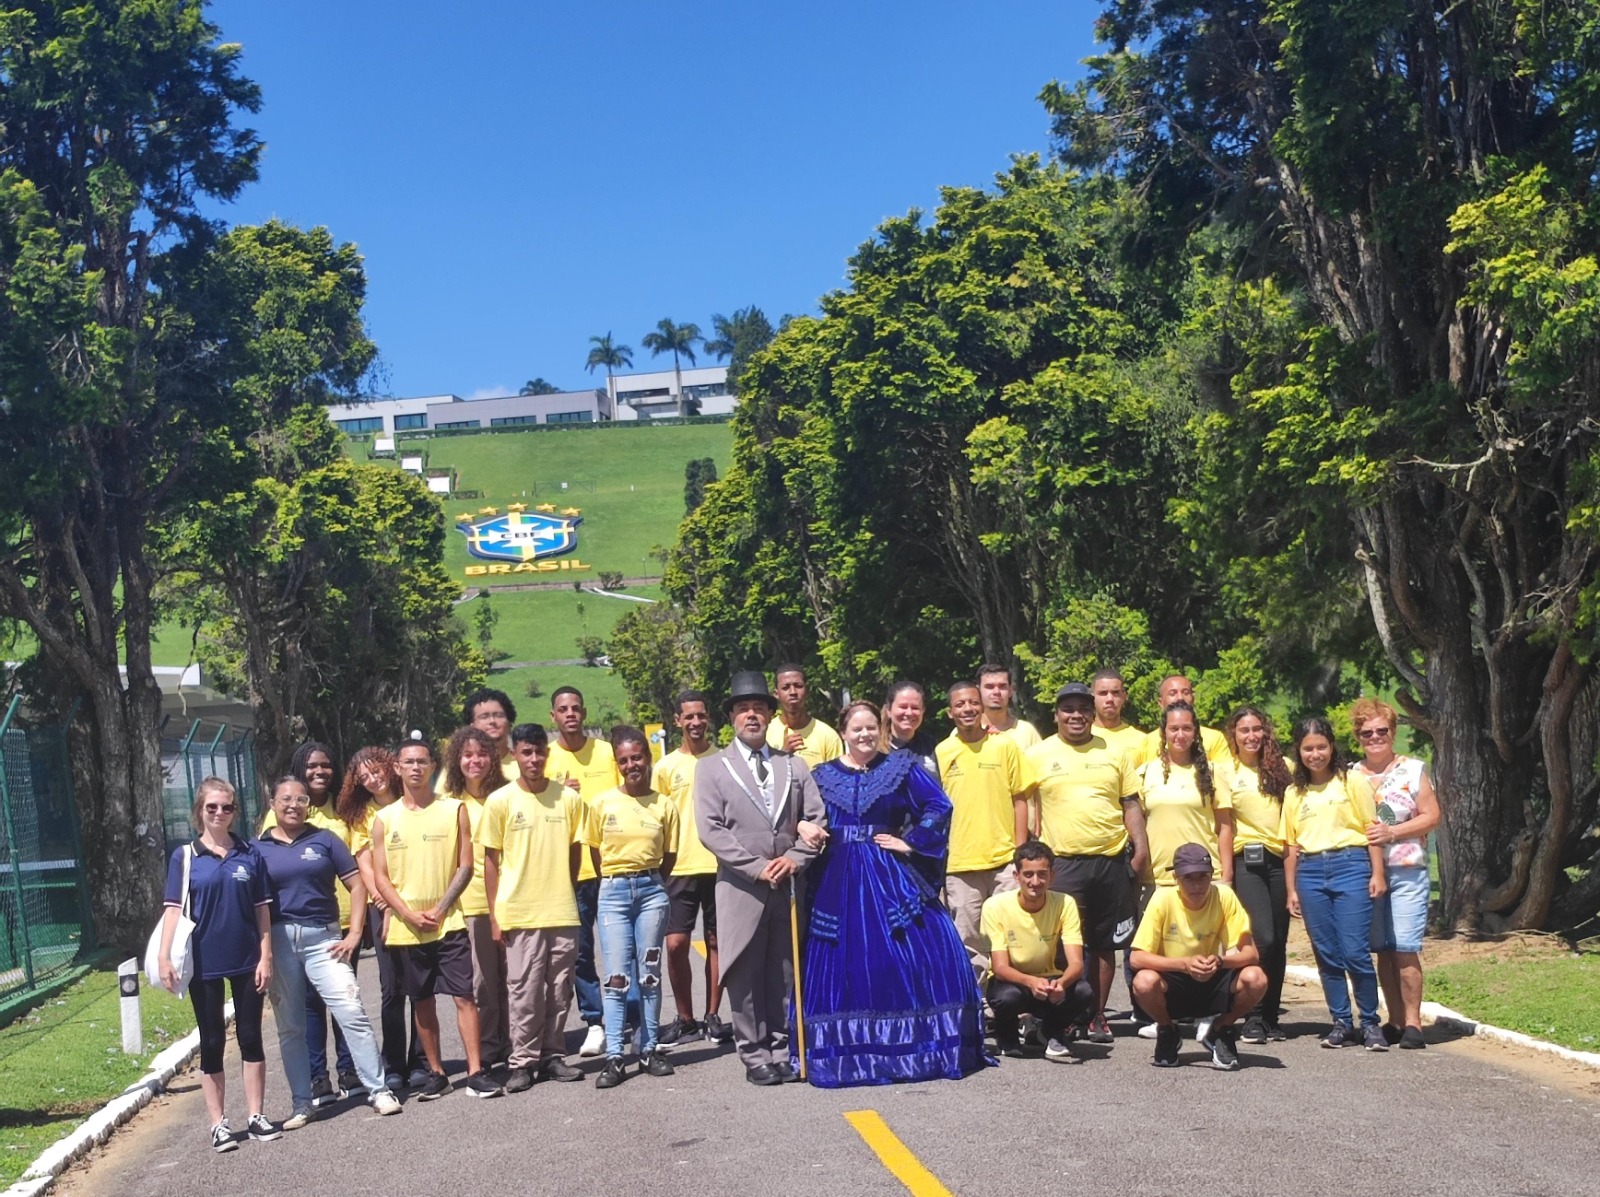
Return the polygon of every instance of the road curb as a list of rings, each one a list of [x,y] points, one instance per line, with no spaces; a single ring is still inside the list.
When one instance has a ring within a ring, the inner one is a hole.
[[[166,1087],[176,1075],[188,1067],[199,1051],[199,1033],[197,1029],[166,1048],[153,1059],[146,1074],[103,1106],[85,1121],[39,1155],[18,1180],[2,1193],[0,1197],[36,1197],[49,1191],[60,1174],[94,1147],[105,1143],[115,1129],[130,1119]],[[233,1012],[231,1003],[225,1008],[225,1020],[231,1025]]]
[[[1539,1051],[1588,1068],[1600,1070],[1600,1054],[1575,1050],[1518,1032],[1480,1022],[1436,1002],[1424,1001],[1420,1006],[1424,1020],[1460,1033]],[[1301,965],[1288,965],[1286,971],[1288,976],[1320,987],[1321,979],[1316,969]]]

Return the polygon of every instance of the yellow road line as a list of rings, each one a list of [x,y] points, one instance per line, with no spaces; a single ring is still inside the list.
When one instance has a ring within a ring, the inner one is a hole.
[[[704,958],[707,954],[706,943],[702,940],[692,940],[692,947]]]
[[[890,1129],[879,1114],[873,1110],[859,1110],[844,1113],[846,1119],[887,1168],[906,1188],[913,1197],[954,1197],[951,1193],[916,1157]]]

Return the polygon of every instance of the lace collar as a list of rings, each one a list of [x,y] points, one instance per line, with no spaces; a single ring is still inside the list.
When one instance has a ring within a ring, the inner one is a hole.
[[[878,758],[864,770],[856,770],[837,761],[825,762],[813,774],[823,795],[828,801],[858,816],[871,808],[876,802],[900,788],[915,762],[914,754],[904,749],[899,749]]]

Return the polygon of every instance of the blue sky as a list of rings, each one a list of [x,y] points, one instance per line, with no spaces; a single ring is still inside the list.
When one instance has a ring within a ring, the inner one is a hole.
[[[227,40],[244,44],[244,71],[264,88],[264,109],[251,121],[267,142],[261,180],[221,214],[236,224],[277,218],[321,226],[362,248],[369,277],[368,320],[383,357],[376,390],[397,396],[506,394],[534,375],[573,389],[592,384],[583,367],[590,335],[608,332],[635,349],[635,368],[652,368],[638,341],[662,316],[710,329],[710,316],[755,303],[771,316],[814,311],[818,296],[843,284],[845,260],[884,217],[936,205],[940,185],[987,185],[1012,153],[1045,150],[1048,123],[1034,96],[1048,79],[1078,77],[1098,6],[1081,0],[780,5],[705,3],[681,9],[646,3],[535,4],[474,0],[449,5],[400,0],[222,0],[209,10]]]

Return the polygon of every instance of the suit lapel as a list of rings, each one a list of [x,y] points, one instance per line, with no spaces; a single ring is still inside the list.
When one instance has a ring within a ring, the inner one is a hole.
[[[763,821],[769,821],[765,804],[762,799],[759,786],[749,766],[746,752],[737,741],[726,750],[724,762],[732,778],[754,805]]]
[[[788,755],[772,754],[774,807],[772,823],[775,828],[783,821],[784,809],[789,797],[790,787],[791,759]]]

